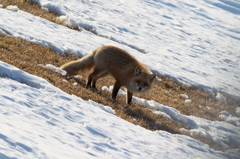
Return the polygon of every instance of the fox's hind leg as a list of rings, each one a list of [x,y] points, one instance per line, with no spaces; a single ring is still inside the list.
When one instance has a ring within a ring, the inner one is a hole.
[[[94,69],[94,71],[88,76],[87,87],[88,89],[91,85],[92,81],[95,76],[97,76],[100,71],[101,70]]]
[[[103,71],[98,69],[94,69],[94,71],[89,75],[87,83],[87,88],[91,86],[91,87],[95,89],[96,87],[96,81],[100,78],[104,77],[108,75],[108,72],[107,71]]]
[[[109,73],[106,71],[102,71],[97,74],[99,75],[94,76],[92,80],[92,88],[95,88],[96,90],[96,81],[100,78],[107,76]]]

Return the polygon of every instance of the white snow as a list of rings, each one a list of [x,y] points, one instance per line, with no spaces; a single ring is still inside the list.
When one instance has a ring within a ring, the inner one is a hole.
[[[169,115],[161,111],[158,111],[154,110],[153,113],[163,117],[170,120],[174,121]]]
[[[78,83],[76,82],[75,81],[72,85],[76,86]]]
[[[18,7],[13,5],[10,5],[5,8],[7,9],[14,12],[18,12],[19,10],[19,8]]]
[[[41,64],[38,64],[38,66],[47,68],[54,72],[61,74],[63,76],[64,76],[68,73],[64,70],[60,69],[60,68],[55,66],[51,64],[46,64],[45,66]]]
[[[185,103],[191,103],[192,102],[191,99],[187,99],[186,98]]]
[[[181,94],[181,97],[185,99],[188,99],[189,98],[188,95],[184,94]]]
[[[233,125],[240,127],[240,118],[232,116],[231,114],[226,111],[221,111],[223,112],[220,112],[219,118],[222,120],[227,122]]]
[[[227,102],[225,98],[222,94],[218,92],[216,96],[216,99],[220,102],[224,104]]]
[[[8,6],[8,10],[0,7],[0,34],[5,34],[17,37],[46,46],[51,46],[55,52],[62,53],[66,52],[80,56],[84,56],[97,47],[104,45],[112,45],[122,48],[132,54],[140,61],[149,66],[152,71],[188,85],[194,85],[216,94],[216,99],[222,102],[227,101],[219,91],[240,98],[240,44],[240,30],[239,26],[240,20],[240,2],[236,0],[200,0],[196,1],[180,0],[169,1],[161,0],[136,0],[128,1],[122,0],[114,2],[107,0],[83,0],[79,1],[71,0],[34,0],[43,8],[55,11],[62,17],[57,18],[67,25],[79,28],[80,32],[51,22],[22,11],[16,6]],[[154,113],[180,124],[188,126],[189,130],[181,128],[181,131],[192,136],[199,136],[214,143],[226,152],[212,150],[206,145],[185,135],[176,135],[161,131],[150,131],[130,123],[115,116],[115,111],[110,107],[102,105],[91,100],[85,101],[73,95],[66,94],[43,79],[29,74],[1,61],[0,63],[0,158],[120,158],[240,158],[240,109],[236,108],[237,118],[226,111],[220,112],[219,117],[222,121],[211,121],[196,117],[184,115],[175,109],[157,102],[133,97],[133,101],[153,110]],[[60,69],[48,63],[45,67],[57,72],[63,73]],[[111,88],[103,87],[103,90],[111,92]],[[125,92],[120,91],[119,96],[125,96]],[[181,95],[186,100],[190,100],[187,95]],[[156,122],[159,126],[161,121]]]
[[[80,75],[75,75],[74,78],[79,79],[83,77]]]
[[[184,99],[185,99],[185,103],[191,103],[192,101],[193,100],[189,99],[188,95],[184,94],[179,95]]]
[[[240,118],[240,107],[239,107],[237,108],[236,109],[236,113]]]

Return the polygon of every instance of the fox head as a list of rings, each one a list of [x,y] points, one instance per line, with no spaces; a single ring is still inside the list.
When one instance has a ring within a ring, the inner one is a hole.
[[[133,93],[145,93],[149,91],[151,89],[153,80],[156,78],[156,74],[152,74],[150,71],[142,70],[138,67],[136,67],[134,73],[133,79],[130,81],[128,90]]]

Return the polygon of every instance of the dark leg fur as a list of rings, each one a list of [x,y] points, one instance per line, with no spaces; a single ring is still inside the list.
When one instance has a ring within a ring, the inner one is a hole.
[[[121,86],[122,85],[118,82],[116,82],[113,89],[112,94],[112,99],[116,99],[117,94]]]
[[[87,83],[87,88],[89,88],[91,86],[92,80],[96,77],[99,72],[99,70],[94,69],[94,71],[89,75]],[[95,82],[96,84],[96,81]]]
[[[126,103],[129,104],[131,104],[132,97],[133,93],[128,91],[127,89]]]
[[[94,76],[92,80],[92,88],[96,88],[96,81],[100,78],[107,76],[109,74],[106,72],[102,72],[104,71],[100,72],[99,71],[98,75]]]
[[[86,87],[89,88],[91,85],[92,79],[93,78],[89,75]]]

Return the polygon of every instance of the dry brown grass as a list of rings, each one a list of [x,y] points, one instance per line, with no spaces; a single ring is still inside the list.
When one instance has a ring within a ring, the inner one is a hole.
[[[85,88],[85,81],[88,75],[88,72],[83,72],[80,74],[84,77],[79,81],[75,79],[65,79],[69,82],[63,82],[63,77],[45,68],[39,67],[38,64],[52,64],[56,66],[60,66],[66,62],[77,59],[77,57],[66,54],[68,56],[62,56],[53,52],[50,48],[43,47],[17,38],[1,35],[0,36],[0,60],[13,65],[25,71],[38,76],[44,78],[57,87],[70,94],[74,94],[86,100],[90,99],[102,104],[110,106],[116,111],[116,115],[128,121],[146,128],[150,130],[164,130],[173,133],[180,133],[178,128],[185,127],[152,113],[152,110],[149,109],[135,103],[130,106],[125,104],[125,102],[123,98],[118,97],[119,102],[113,102],[110,94],[102,91],[100,91],[102,86],[106,85],[107,86],[113,85],[114,81],[111,77],[107,77],[99,80],[97,84],[99,91],[94,91]],[[192,115],[210,120],[218,120],[219,113],[224,110],[229,112],[234,115],[236,115],[235,108],[239,105],[239,101],[234,100],[226,96],[227,104],[222,104],[216,101],[215,97],[197,88],[188,87],[171,81],[167,78],[163,78],[161,82],[155,83],[151,92],[146,94],[134,94],[134,96],[150,100],[154,100],[164,105],[173,107],[185,115]],[[0,0],[0,4],[3,4],[5,8],[8,5],[17,5],[20,9],[30,13],[36,16],[38,16],[59,24],[57,20],[57,14],[41,9],[37,4],[32,4],[30,0]],[[191,103],[185,103],[185,99],[181,97],[181,94],[187,94],[192,101]],[[202,139],[197,137],[195,138],[205,143],[212,144]],[[78,82],[77,86],[72,85],[73,82]],[[162,125],[156,125],[156,122],[162,122]],[[214,149],[219,149],[213,145]]]

